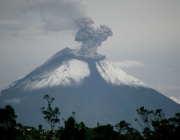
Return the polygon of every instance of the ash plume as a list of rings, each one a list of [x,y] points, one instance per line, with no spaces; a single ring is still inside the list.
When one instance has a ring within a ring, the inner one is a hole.
[[[76,21],[76,22],[80,28],[76,34],[75,39],[75,41],[82,42],[81,48],[80,49],[82,52],[87,54],[96,52],[98,47],[101,46],[101,43],[106,40],[107,40],[108,36],[112,36],[113,34],[111,28],[106,25],[100,25],[100,27],[95,28],[92,26],[94,23],[92,19],[86,17],[85,19],[84,17],[77,20]]]

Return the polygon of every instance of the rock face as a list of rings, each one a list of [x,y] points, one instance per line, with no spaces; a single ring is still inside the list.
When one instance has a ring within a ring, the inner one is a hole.
[[[66,119],[71,115],[73,111],[76,113],[75,118],[78,122],[83,121],[87,126],[92,127],[96,126],[98,124],[96,123],[105,124],[109,123],[114,125],[120,121],[125,120],[135,126],[138,124],[134,120],[138,117],[136,111],[139,107],[143,106],[148,109],[163,109],[163,110],[167,117],[173,116],[176,112],[180,112],[180,106],[176,103],[149,87],[145,84],[132,76],[127,74],[116,66],[104,56],[96,53],[87,54],[83,54],[83,52],[77,50],[73,50],[69,48],[65,48],[53,56],[43,64],[23,78],[14,82],[7,88],[1,91],[0,101],[2,105],[10,104],[14,107],[18,116],[18,121],[25,125],[35,126],[36,127],[41,123],[45,128],[49,128],[44,120],[39,108],[47,105],[46,101],[42,97],[47,94],[55,98],[53,105],[59,108],[61,113],[60,118]]]

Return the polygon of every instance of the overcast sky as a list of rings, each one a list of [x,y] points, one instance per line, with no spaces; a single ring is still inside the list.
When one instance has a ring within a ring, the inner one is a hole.
[[[107,57],[127,73],[135,77],[165,95],[168,96],[180,97],[180,63],[179,65],[180,56],[180,0],[174,0],[173,1],[167,0],[114,0],[0,0],[0,90],[6,87],[14,81],[26,75],[44,62],[54,54],[65,47],[78,48],[81,44],[74,41],[75,33],[77,32],[78,28],[74,20],[83,16],[87,16],[93,19],[94,23],[94,28],[102,24],[108,25],[113,30],[113,36],[107,39],[98,50],[98,53],[106,55]]]

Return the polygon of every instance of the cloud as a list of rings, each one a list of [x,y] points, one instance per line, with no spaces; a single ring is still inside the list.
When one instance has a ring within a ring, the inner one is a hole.
[[[11,100],[7,100],[4,102],[9,103],[17,103],[17,104],[21,102],[21,99],[17,98],[15,98]]]
[[[114,63],[117,67],[124,68],[129,68],[140,67],[144,67],[144,64],[140,63],[142,62],[130,60],[126,60],[124,61],[115,61]]]
[[[179,91],[180,89],[180,87],[175,85],[159,85],[155,87],[158,91],[162,92],[162,93],[166,91],[167,93],[167,90],[170,94],[172,91]]]
[[[3,0],[1,1],[0,2],[0,31],[8,30],[12,31],[17,30],[35,30],[47,31],[56,32],[61,31],[72,30],[77,29],[77,26],[75,22],[76,19],[86,15],[86,7],[83,1],[84,0],[37,0],[15,0],[17,1],[11,0]]]

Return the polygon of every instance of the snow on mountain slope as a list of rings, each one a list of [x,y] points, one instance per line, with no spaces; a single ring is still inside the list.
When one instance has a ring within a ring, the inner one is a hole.
[[[179,99],[171,96],[170,98],[169,96],[170,99],[179,104],[180,104],[180,97]]]
[[[107,59],[103,59],[105,60],[102,60],[98,62],[96,62],[96,66],[100,74],[104,80],[108,83],[110,83],[114,85],[124,85],[138,87],[136,86],[148,87],[147,85],[137,79],[132,76],[128,75],[123,71],[119,68],[114,65],[113,64],[112,62]]]
[[[73,84],[71,83],[76,83],[77,86],[77,84],[80,85],[84,78],[90,75],[90,72],[89,67],[87,63],[83,61],[75,59],[71,59],[67,61],[63,61],[63,63],[57,68],[50,71],[46,72],[41,75],[40,75],[32,82],[31,82],[27,85],[28,89],[34,90],[32,89],[38,89],[48,87],[52,87],[61,85],[64,86],[70,86]]]
[[[88,54],[83,54],[83,52],[78,50],[74,50],[69,48],[65,48],[54,55],[52,57],[39,67],[23,78],[14,82],[7,88],[6,87],[7,90],[11,88],[14,89],[30,90],[28,91],[44,88],[50,87],[65,86],[78,86],[82,84],[83,84],[83,82],[84,78],[92,76],[91,75],[91,70],[94,69],[94,64],[97,71],[100,76],[106,83],[111,84],[115,86],[120,86],[118,85],[124,86],[143,87],[148,88],[148,86],[134,77],[127,74],[119,68],[117,67],[110,61],[104,56],[96,53]]]

